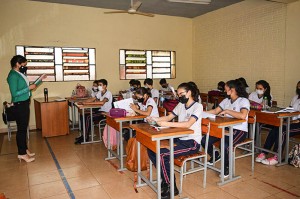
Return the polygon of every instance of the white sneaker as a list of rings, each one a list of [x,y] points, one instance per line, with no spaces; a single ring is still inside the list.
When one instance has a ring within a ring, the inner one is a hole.
[[[278,164],[278,159],[276,155],[274,156],[264,160],[262,160],[262,163],[266,165],[274,165]]]
[[[260,153],[256,158],[255,161],[257,162],[261,162],[266,159],[266,157],[264,153]]]

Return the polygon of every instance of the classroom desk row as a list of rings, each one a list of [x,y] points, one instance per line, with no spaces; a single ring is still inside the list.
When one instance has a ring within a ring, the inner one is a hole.
[[[119,132],[118,138],[118,146],[116,152],[112,150],[108,139],[108,151],[106,160],[117,158],[119,161],[119,170],[125,170],[123,159],[126,155],[124,153],[124,148],[122,136],[122,129],[130,127],[130,134],[132,134],[132,129],[136,130],[136,136],[139,148],[141,143],[153,151],[157,152],[157,176],[160,176],[160,160],[159,153],[161,146],[161,140],[169,140],[170,152],[171,175],[170,173],[171,181],[171,198],[173,198],[174,190],[174,153],[173,149],[174,145],[174,138],[184,137],[194,132],[188,129],[178,128],[173,128],[163,129],[158,132],[152,128],[147,124],[133,124],[134,121],[144,120],[145,116],[132,116],[121,118],[113,118],[106,114],[106,124],[110,126]],[[240,178],[240,176],[234,176],[233,171],[233,151],[229,149],[229,178],[224,179],[224,155],[225,151],[223,147],[225,140],[225,136],[229,136],[229,147],[233,149],[233,130],[234,126],[243,122],[245,120],[231,118],[217,117],[214,119],[210,119],[211,129],[210,135],[221,138],[221,169],[217,170],[221,173],[221,178],[217,185],[221,186],[236,180]],[[257,124],[256,133],[256,140],[260,136],[259,131],[259,125],[260,123],[273,125],[279,127],[279,146],[282,144],[282,129],[284,120],[286,120],[288,127],[290,123],[290,118],[300,114],[300,112],[286,113],[267,113],[259,111],[256,111],[256,120]],[[157,178],[156,187],[153,181],[146,179],[146,177],[142,175],[140,168],[140,162],[139,160],[138,169],[138,186],[145,186],[140,182],[142,180],[153,189],[157,192],[157,198],[160,198],[160,192],[161,188],[160,177]],[[91,116],[91,124],[92,122],[92,109],[101,107],[98,105],[80,105],[76,103],[80,100],[68,100],[73,103],[73,108],[77,108],[79,113],[88,110]],[[284,163],[282,160],[282,150],[280,146],[277,154],[279,161],[278,167],[287,163],[288,157],[288,150],[286,150]],[[99,142],[93,140],[94,128],[91,129],[92,138],[92,142],[83,142],[84,144],[88,143]],[[82,132],[85,139],[86,134],[85,125],[82,126]],[[287,127],[286,139],[289,144],[289,129]],[[229,128],[229,133],[225,135],[225,127]],[[260,146],[256,146],[257,149],[264,150]],[[82,114],[83,122],[85,118],[84,114]],[[108,129],[108,138],[109,138],[110,131]],[[72,110],[72,115],[75,115]]]

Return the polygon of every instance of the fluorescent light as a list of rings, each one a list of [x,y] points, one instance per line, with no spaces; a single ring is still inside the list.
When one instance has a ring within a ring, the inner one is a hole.
[[[180,3],[184,3],[199,4],[210,4],[211,2],[211,0],[167,0],[170,2]]]

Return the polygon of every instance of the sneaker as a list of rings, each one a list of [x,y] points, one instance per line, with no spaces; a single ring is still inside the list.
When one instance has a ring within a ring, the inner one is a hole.
[[[266,159],[266,157],[264,153],[260,153],[256,158],[255,161],[257,162],[261,162]]]
[[[228,178],[229,176],[229,167],[225,167],[224,172],[224,178]],[[220,179],[221,178],[221,174],[219,174]]]
[[[278,164],[278,158],[276,155],[267,159],[262,160],[262,163],[266,165],[274,165]]]
[[[215,153],[215,163],[217,163],[220,159],[221,158],[219,153],[217,150]],[[213,166],[213,156],[211,156],[209,162],[208,160],[207,165]]]

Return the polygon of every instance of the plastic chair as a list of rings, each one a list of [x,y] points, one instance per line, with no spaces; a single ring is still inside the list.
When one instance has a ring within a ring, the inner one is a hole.
[[[203,187],[204,189],[206,186],[206,181],[207,161],[207,151],[208,143],[210,128],[210,121],[211,120],[202,118],[202,122],[201,126],[202,130],[202,135],[206,135],[206,141],[205,148],[204,152],[200,151],[199,151],[194,154],[183,156],[178,157],[174,160],[174,164],[180,169],[174,168],[175,172],[176,171],[180,173],[180,186],[179,193],[182,193],[183,180],[183,176],[200,171],[204,170]],[[193,166],[189,169],[187,171],[187,166],[186,168],[188,162],[190,162],[194,165],[195,162],[198,166]],[[201,158],[203,158],[205,162],[200,161]]]

